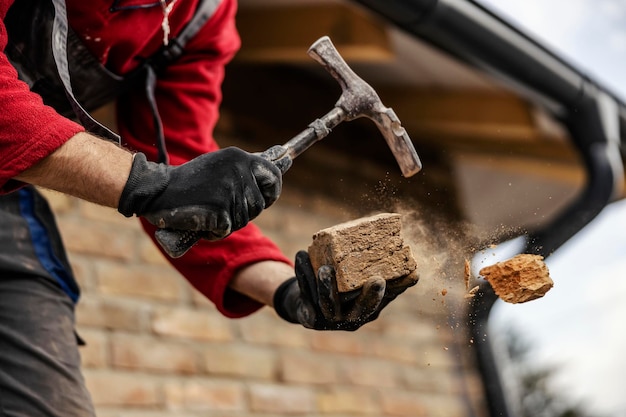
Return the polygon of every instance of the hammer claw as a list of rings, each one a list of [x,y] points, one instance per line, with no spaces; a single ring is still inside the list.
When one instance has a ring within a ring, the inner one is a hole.
[[[342,89],[342,94],[336,104],[336,108],[342,108],[345,113],[345,120],[353,120],[360,117],[367,117],[374,121],[385,138],[404,176],[409,177],[420,171],[423,167],[411,140],[394,111],[390,108],[384,106],[376,91],[350,68],[333,45],[329,37],[325,36],[316,41],[308,51],[309,55],[322,64],[327,71],[337,80]]]
[[[385,112],[380,112],[376,115],[370,118],[376,123],[396,159],[404,177],[410,177],[414,175],[422,169],[422,164],[420,159],[406,130],[402,126],[400,121],[392,108],[386,108]]]

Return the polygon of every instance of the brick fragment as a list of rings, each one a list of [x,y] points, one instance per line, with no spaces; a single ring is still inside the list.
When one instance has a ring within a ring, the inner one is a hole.
[[[347,222],[317,232],[313,237],[313,241],[308,250],[315,271],[323,265],[330,265],[335,268],[338,288],[339,292],[347,292],[360,288],[368,278],[379,276],[390,281],[416,272],[417,265],[409,246],[405,245],[401,233],[401,215],[393,213],[384,213]]]
[[[521,303],[533,300],[544,296],[554,285],[552,280],[549,276],[549,272],[547,267],[543,261],[543,257],[538,255],[522,254],[500,263],[482,268],[479,272],[491,285],[495,292],[503,301],[511,303]]]

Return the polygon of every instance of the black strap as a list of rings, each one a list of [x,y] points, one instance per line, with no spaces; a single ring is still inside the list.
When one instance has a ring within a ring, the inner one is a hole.
[[[153,123],[157,139],[158,162],[168,164],[169,160],[166,148],[162,121],[158,109],[155,97],[156,75],[154,69],[148,65],[147,69],[145,89],[146,94],[150,107],[153,118]]]
[[[156,78],[156,74],[164,69],[181,56],[188,41],[192,39],[214,13],[222,0],[202,0],[193,17],[176,37],[170,40],[167,45],[162,46],[160,50],[146,61],[146,65],[147,71],[145,89],[147,98],[153,115],[154,127],[157,138],[158,162],[165,163],[169,163],[168,159],[162,123],[155,97]]]
[[[222,0],[201,0],[201,1],[193,17],[175,38],[169,40],[168,44],[163,46],[157,53],[148,59],[148,63],[154,68],[157,73],[168,65],[173,62],[181,56],[188,41],[193,38],[215,12]]]
[[[119,136],[115,133],[94,119],[89,114],[78,102],[73,94],[70,77],[67,54],[67,47],[68,27],[65,2],[64,0],[52,0],[55,10],[55,15],[52,32],[52,50],[54,58],[60,78],[64,86],[67,97],[78,119],[88,131],[104,138],[115,142],[119,144],[121,141]]]

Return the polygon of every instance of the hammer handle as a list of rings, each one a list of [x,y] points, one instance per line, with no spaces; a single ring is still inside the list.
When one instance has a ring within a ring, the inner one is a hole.
[[[341,108],[335,107],[323,117],[311,123],[309,127],[291,139],[283,145],[274,146],[259,154],[262,157],[272,162],[280,169],[283,175],[291,166],[293,160],[316,142],[328,135],[332,129],[343,121],[345,117],[345,113]],[[201,239],[201,233],[193,231],[185,231],[166,229],[158,229],[155,233],[155,238],[169,256],[173,258],[177,258],[183,255],[194,245]]]
[[[284,148],[284,153],[280,155],[271,155],[270,152],[273,148],[271,148],[260,155],[273,162],[277,161],[281,158],[288,157],[292,160],[301,154],[315,143],[328,135],[332,129],[346,119],[346,113],[341,107],[335,107],[322,117],[309,124],[308,128],[304,130],[280,147]],[[286,170],[281,173],[286,173]]]

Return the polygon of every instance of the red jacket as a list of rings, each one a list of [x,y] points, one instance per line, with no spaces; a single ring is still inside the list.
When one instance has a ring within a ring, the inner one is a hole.
[[[205,26],[187,45],[185,55],[159,77],[155,94],[162,119],[170,163],[180,164],[200,154],[219,149],[212,135],[218,115],[225,64],[233,57],[241,44],[235,25],[236,0],[224,0]],[[0,52],[0,186],[4,192],[10,191],[12,185],[10,179],[48,155],[83,128],[43,104],[41,98],[29,91],[27,86],[17,79],[17,74],[4,54]],[[160,6],[127,10],[112,11],[111,5],[124,6],[158,3],[152,0],[66,0],[69,24],[95,56],[112,72],[122,75],[137,67],[141,59],[150,56],[163,44],[162,24],[163,14]],[[258,261],[272,260],[290,263],[275,245],[250,224],[220,242],[200,242],[183,257],[170,261],[195,287],[213,301],[223,314],[230,317],[244,316],[258,309],[261,305],[227,288],[228,283],[237,269]],[[117,126],[124,145],[133,150],[142,152],[152,159],[156,158],[152,115],[141,87],[131,93],[128,99],[117,103]],[[179,0],[174,6],[169,17],[172,36],[176,35],[195,11],[198,0]],[[0,16],[3,20],[13,0],[0,0]],[[0,47],[3,52],[8,40],[4,25],[0,23]],[[153,226],[142,222],[149,235],[153,236]]]

